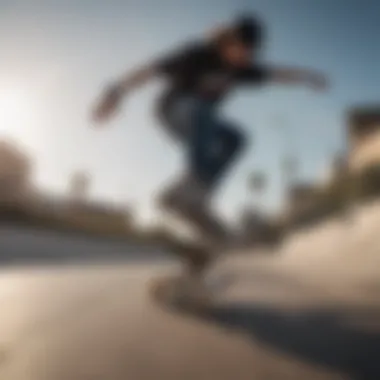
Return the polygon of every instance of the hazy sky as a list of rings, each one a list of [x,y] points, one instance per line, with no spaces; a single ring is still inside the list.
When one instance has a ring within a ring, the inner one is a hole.
[[[265,18],[270,32],[266,58],[272,62],[314,67],[324,71],[332,78],[333,86],[328,94],[317,94],[304,89],[269,87],[262,91],[237,92],[226,104],[225,113],[242,124],[253,143],[250,150],[228,180],[218,196],[218,205],[224,214],[230,216],[245,203],[245,178],[249,172],[256,169],[265,170],[270,176],[270,188],[264,203],[269,210],[277,209],[281,198],[281,191],[278,160],[284,148],[274,127],[282,119],[294,150],[302,161],[301,178],[312,179],[322,175],[332,154],[344,147],[344,112],[351,104],[380,102],[380,22],[380,4],[377,0],[136,0],[24,0],[0,0],[0,133],[18,139],[36,159],[36,181],[40,186],[60,193],[66,191],[69,174],[76,170],[87,170],[93,175],[91,197],[134,204],[145,219],[152,215],[152,195],[182,167],[181,151],[168,143],[153,115],[154,102],[162,86],[158,82],[148,86],[126,101],[123,113],[112,124],[109,129],[94,131],[88,121],[89,108],[102,86],[122,72],[159,55],[193,36],[199,36],[215,24],[241,11],[255,10]]]

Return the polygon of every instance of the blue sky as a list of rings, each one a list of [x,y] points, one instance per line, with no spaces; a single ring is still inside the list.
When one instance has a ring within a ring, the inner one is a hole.
[[[268,193],[263,201],[268,210],[278,210],[282,197],[279,167],[279,161],[285,146],[275,128],[281,120],[289,145],[302,161],[300,177],[304,179],[318,178],[323,174],[333,154],[344,148],[344,111],[351,105],[380,102],[380,49],[378,45],[380,8],[377,0],[254,0],[250,1],[236,0],[125,0],[45,0],[0,0],[0,43],[1,49],[0,72],[0,134],[15,138],[29,150],[36,160],[36,181],[39,186],[60,193],[66,192],[69,174],[77,170],[89,171],[92,175],[91,198],[106,199],[125,204],[132,203],[145,221],[154,215],[152,197],[164,183],[181,170],[183,162],[179,148],[169,144],[153,115],[154,102],[162,87],[161,83],[153,83],[126,100],[122,114],[113,121],[109,129],[95,132],[88,120],[89,109],[103,85],[125,71],[156,56],[193,37],[199,37],[214,25],[241,11],[256,11],[266,20],[269,31],[266,60],[279,64],[313,67],[322,70],[332,78],[332,88],[328,94],[320,94],[299,88],[269,87],[262,90],[238,92],[226,103],[224,112],[243,126],[252,141],[251,148],[233,171],[218,195],[217,206],[224,215],[232,217],[246,201],[245,179],[252,170],[265,170],[270,177]]]

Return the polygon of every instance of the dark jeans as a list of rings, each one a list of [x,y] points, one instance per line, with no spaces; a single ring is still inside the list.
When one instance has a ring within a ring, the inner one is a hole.
[[[208,187],[213,188],[218,184],[242,149],[245,142],[245,137],[236,127],[229,123],[218,118],[213,105],[202,100],[190,98],[180,98],[172,102],[164,114],[164,123],[170,134],[176,140],[184,144],[188,154],[188,168],[191,174],[200,180]]]

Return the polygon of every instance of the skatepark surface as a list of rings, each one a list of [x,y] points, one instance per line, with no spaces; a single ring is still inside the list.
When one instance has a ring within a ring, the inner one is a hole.
[[[149,295],[149,285],[155,278],[178,270],[179,264],[163,251],[152,247],[140,248],[98,243],[62,236],[51,236],[47,231],[32,232],[19,229],[3,228],[0,233],[0,254],[3,264],[0,274],[0,380],[98,380],[247,379],[380,379],[380,206],[375,204],[358,211],[350,223],[332,220],[319,227],[293,235],[276,254],[237,252],[235,256],[221,261],[215,272],[224,285],[216,296],[215,305],[200,315],[176,312],[154,301]],[[96,259],[92,260],[90,254],[96,250]],[[35,260],[39,265],[25,265]]]

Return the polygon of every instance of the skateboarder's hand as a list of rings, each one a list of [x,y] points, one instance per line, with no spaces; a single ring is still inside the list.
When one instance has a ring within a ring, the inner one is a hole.
[[[97,123],[103,123],[109,120],[113,116],[115,115],[121,102],[123,95],[122,91],[116,86],[109,86],[104,93],[96,105],[92,113],[92,119]]]

